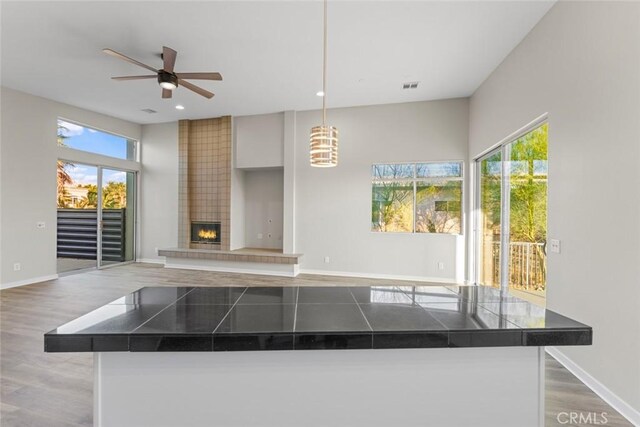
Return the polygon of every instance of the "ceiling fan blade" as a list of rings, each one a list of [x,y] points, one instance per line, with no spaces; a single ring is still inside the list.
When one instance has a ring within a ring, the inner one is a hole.
[[[157,78],[157,75],[142,75],[138,76],[129,76],[111,77],[111,79],[121,81],[129,80],[133,80],[148,79]]]
[[[111,49],[107,48],[106,48],[102,51],[107,54],[126,61],[139,66],[147,69],[156,73],[158,72],[158,70],[151,67],[136,60],[126,56]]]
[[[172,98],[172,91],[167,89],[162,89],[162,97],[163,99]]]
[[[164,62],[163,69],[171,74],[174,70],[175,62],[176,62],[177,52],[169,47],[163,46],[163,52],[162,57]]]
[[[214,72],[197,72],[193,73],[176,73],[177,77],[181,79],[191,79],[210,80],[221,81],[222,77],[220,73]]]
[[[195,92],[200,95],[205,97],[209,99],[213,97],[215,95],[214,94],[206,90],[199,87],[179,78],[178,80],[179,84],[180,85],[186,88]]]

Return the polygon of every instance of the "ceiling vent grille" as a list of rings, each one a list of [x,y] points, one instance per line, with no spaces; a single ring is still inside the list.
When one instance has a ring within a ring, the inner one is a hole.
[[[149,108],[144,109],[140,110],[149,114],[153,114],[157,113],[157,111]]]
[[[419,82],[415,81],[417,82],[409,82],[403,83],[403,89],[416,89],[418,86]]]

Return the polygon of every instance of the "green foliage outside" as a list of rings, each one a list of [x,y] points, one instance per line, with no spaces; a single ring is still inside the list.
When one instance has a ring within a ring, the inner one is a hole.
[[[547,159],[548,137],[548,125],[545,124],[522,137],[512,144],[511,151],[510,196],[510,233],[512,241],[531,242],[545,242],[547,234]]]
[[[71,201],[70,195],[65,187],[72,184],[73,180],[65,168],[69,165],[73,166],[71,163],[57,160],[57,201],[58,207],[66,207]],[[62,132],[67,129],[59,125],[57,135],[57,146],[65,146],[64,139],[68,138]]]
[[[413,229],[413,183],[380,182],[373,185],[372,215],[373,231],[392,232],[411,232]]]
[[[547,175],[548,125],[544,124],[513,142],[508,148],[509,156],[508,170],[509,176],[509,191],[510,213],[509,222],[510,242],[515,243],[532,243],[533,257],[528,264],[533,271],[524,272],[522,267],[518,264],[519,260],[510,259],[510,274],[512,286],[520,287],[520,278],[528,275],[530,279],[534,278],[536,290],[543,290],[546,283],[546,253],[542,244],[546,244],[547,232]],[[497,153],[480,163],[480,204],[483,215],[483,238],[496,242],[500,242],[501,204],[501,153]],[[494,265],[497,265],[497,255],[490,246],[485,246],[482,256],[486,258],[494,257]],[[493,284],[497,286],[497,266],[493,274]],[[486,281],[492,280],[485,276]],[[488,268],[488,263],[483,264]]]
[[[547,165],[548,125],[545,124],[515,141],[511,146],[510,163],[510,235],[512,241],[525,242],[546,242],[547,228]],[[481,207],[491,226],[499,234],[501,197],[500,152],[481,162]]]

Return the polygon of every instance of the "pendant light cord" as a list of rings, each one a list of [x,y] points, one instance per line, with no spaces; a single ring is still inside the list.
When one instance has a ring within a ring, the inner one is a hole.
[[[327,6],[328,0],[324,0],[324,22],[323,27],[324,31],[323,42],[323,85],[322,83],[323,91],[323,123],[322,121],[324,127],[326,124],[326,103],[327,93],[326,89],[327,51]]]

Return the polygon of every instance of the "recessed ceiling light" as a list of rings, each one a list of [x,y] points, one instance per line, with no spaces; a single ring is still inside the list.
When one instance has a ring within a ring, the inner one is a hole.
[[[186,108],[182,105],[176,105],[175,108],[179,110],[183,110]]]
[[[318,91],[316,94],[317,96],[322,97],[325,95],[323,91]]]

